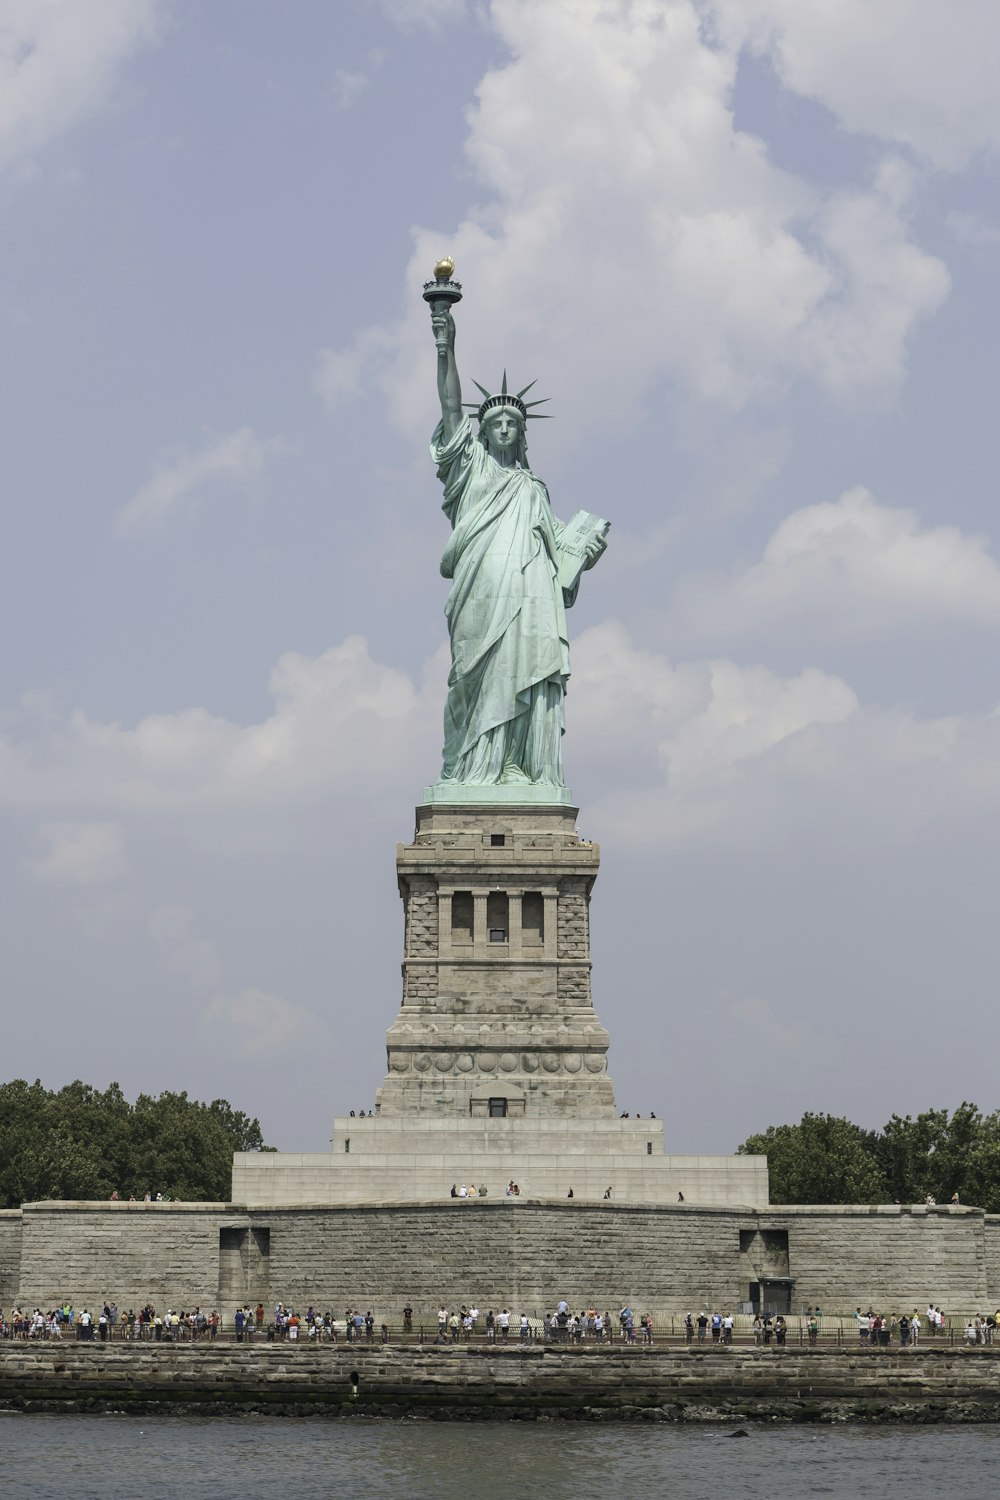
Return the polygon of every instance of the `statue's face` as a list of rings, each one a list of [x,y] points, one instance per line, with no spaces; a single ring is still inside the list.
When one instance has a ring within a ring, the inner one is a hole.
[[[487,448],[494,457],[516,453],[521,433],[521,420],[519,414],[511,407],[498,407],[488,414],[484,423]]]

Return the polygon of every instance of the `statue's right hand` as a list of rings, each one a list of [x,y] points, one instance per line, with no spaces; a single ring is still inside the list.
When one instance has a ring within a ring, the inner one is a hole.
[[[438,347],[453,348],[455,337],[455,324],[450,308],[440,304],[432,305],[431,314],[431,324]]]

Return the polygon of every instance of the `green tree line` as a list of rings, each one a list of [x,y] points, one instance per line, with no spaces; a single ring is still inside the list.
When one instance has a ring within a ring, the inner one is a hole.
[[[1000,1213],[1000,1110],[984,1115],[975,1104],[964,1102],[951,1114],[945,1109],[928,1110],[913,1117],[894,1114],[880,1131],[865,1130],[845,1118],[807,1112],[798,1124],[772,1126],[747,1138],[737,1149],[740,1154],[767,1154],[772,1203],[854,1204],[919,1203],[931,1195],[937,1203],[948,1203],[956,1192],[962,1202]]]
[[[46,1090],[39,1081],[14,1080],[0,1086],[0,1207],[47,1199],[108,1200],[115,1191],[123,1198],[142,1199],[147,1191],[187,1201],[228,1201],[233,1151],[273,1149],[264,1145],[259,1123],[221,1099],[208,1104],[189,1099],[186,1093],[163,1092],[157,1097],[141,1094],[131,1105],[116,1082],[102,1092],[78,1080],[56,1091]]]

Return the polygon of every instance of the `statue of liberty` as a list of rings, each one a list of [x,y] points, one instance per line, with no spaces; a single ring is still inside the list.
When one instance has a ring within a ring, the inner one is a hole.
[[[581,572],[592,567],[604,551],[608,523],[581,511],[566,525],[554,516],[546,487],[527,465],[526,424],[538,402],[524,402],[528,388],[510,393],[505,372],[500,393],[491,394],[476,382],[484,400],[471,404],[477,415],[478,435],[465,414],[455,354],[455,325],[450,305],[461,298],[460,285],[449,280],[454,265],[446,259],[435,268],[437,280],[426,287],[437,345],[441,418],[431,439],[431,453],[444,486],[443,508],[453,530],[441,561],[441,573],[453,582],[446,605],[452,661],[444,719],[445,739],[441,779],[430,792],[439,801],[455,791],[461,800],[490,801],[490,788],[507,787],[506,801],[520,788],[525,800],[569,801],[563,778],[561,747],[566,687],[570,669],[566,611],[576,600]]]

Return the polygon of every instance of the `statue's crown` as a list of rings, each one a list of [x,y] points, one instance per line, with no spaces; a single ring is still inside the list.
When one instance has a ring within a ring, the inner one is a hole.
[[[476,410],[480,425],[489,409],[504,406],[512,407],[517,410],[525,421],[538,418],[547,418],[549,414],[534,413],[531,409],[547,402],[550,398],[544,398],[531,402],[525,402],[523,398],[536,382],[533,381],[516,393],[508,391],[507,373],[504,369],[500,393],[491,393],[477,381],[473,381],[485,399],[480,403],[472,402],[462,403],[470,409]]]

